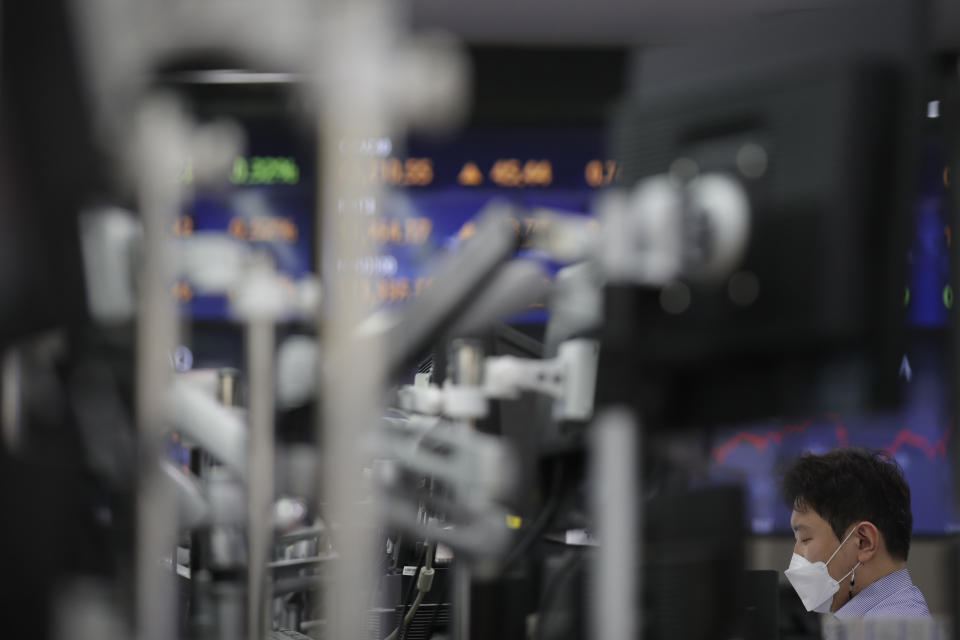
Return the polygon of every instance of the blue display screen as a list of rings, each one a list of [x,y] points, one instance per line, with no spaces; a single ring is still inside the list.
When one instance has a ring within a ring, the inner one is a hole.
[[[301,278],[314,271],[313,250],[315,207],[314,164],[311,154],[305,151],[291,131],[282,127],[261,127],[248,132],[248,151],[234,160],[230,180],[232,185],[225,189],[198,191],[175,224],[174,235],[188,240],[196,234],[207,232],[225,233],[238,241],[271,255],[286,284],[291,287]],[[174,285],[174,293],[184,314],[196,320],[229,320],[229,294],[202,295],[188,278]],[[189,169],[185,179],[191,179]]]
[[[914,335],[901,364],[901,381],[904,387],[903,406],[899,412],[870,415],[826,414],[801,420],[768,422],[719,429],[714,432],[710,454],[710,475],[715,482],[742,484],[745,489],[752,529],[755,534],[790,533],[790,512],[780,496],[779,479],[784,469],[804,452],[823,453],[839,447],[862,446],[890,452],[900,464],[912,489],[912,506],[915,533],[933,535],[960,531],[960,516],[953,505],[953,469],[947,449],[956,435],[948,404],[948,379],[943,336],[935,332]]]
[[[544,131],[472,130],[452,140],[441,142],[412,141],[407,145],[404,168],[430,167],[430,179],[427,184],[409,185],[405,175],[395,173],[398,188],[388,190],[379,228],[373,235],[382,243],[382,254],[388,257],[381,272],[374,280],[371,291],[374,302],[395,306],[415,297],[431,284],[434,275],[430,267],[446,252],[456,250],[460,243],[471,235],[475,221],[484,208],[494,202],[508,203],[517,207],[515,225],[522,240],[534,229],[534,209],[545,208],[581,216],[590,215],[598,189],[613,180],[617,166],[603,154],[603,133],[599,130],[574,131],[568,130]],[[525,246],[523,240],[517,257],[539,259],[551,277],[561,266]],[[547,318],[545,310],[533,308],[509,321],[515,323],[544,323]]]
[[[942,327],[947,324],[949,311],[954,304],[954,293],[950,277],[950,250],[952,243],[952,230],[946,208],[945,190],[948,180],[942,144],[930,142],[924,155],[920,184],[920,195],[915,206],[915,223],[916,231],[913,245],[908,255],[910,276],[905,298],[908,325],[920,328]]]
[[[714,482],[737,482],[746,486],[752,529],[757,534],[789,534],[789,511],[780,499],[777,481],[782,469],[804,451],[823,452],[840,446],[859,445],[890,451],[900,463],[912,488],[915,533],[936,535],[960,530],[960,517],[953,508],[953,472],[947,453],[955,429],[948,408],[948,373],[945,330],[954,296],[950,278],[951,229],[945,205],[943,147],[931,142],[925,153],[920,192],[915,205],[916,231],[909,255],[909,279],[903,297],[911,337],[900,365],[905,404],[900,412],[875,415],[821,415],[798,421],[740,425],[714,430],[709,451],[709,474]],[[410,140],[401,153],[391,144],[380,156],[371,155],[371,178],[388,186],[380,203],[371,203],[370,246],[369,302],[388,307],[408,303],[432,284],[436,260],[469,237],[478,214],[495,199],[518,206],[517,229],[522,238],[531,230],[533,210],[541,206],[589,217],[599,189],[616,179],[617,166],[605,154],[603,129],[580,130],[472,130],[445,141]],[[315,165],[285,130],[253,131],[249,153],[235,164],[235,189],[219,194],[201,193],[186,211],[179,231],[222,230],[273,253],[281,271],[293,282],[313,269]],[[178,290],[185,312],[196,319],[218,320],[228,318],[227,297],[200,296]],[[544,323],[547,318],[545,309],[533,308],[510,321],[517,323]],[[518,255],[542,260],[550,275],[561,266],[524,247]]]
[[[520,212],[514,221],[521,238],[532,231],[534,209],[542,207],[576,215],[588,216],[598,189],[614,180],[616,165],[603,154],[603,131],[595,130],[471,130],[454,139],[437,142],[410,140],[401,154],[392,141],[370,141],[369,180],[384,185],[381,202],[354,203],[371,214],[367,240],[369,252],[359,267],[372,274],[365,293],[371,306],[398,306],[409,302],[431,285],[435,277],[432,268],[446,252],[453,251],[470,235],[479,213],[494,201],[510,203]],[[177,224],[177,235],[186,236],[205,231],[223,232],[273,254],[279,270],[292,283],[313,270],[313,244],[315,207],[314,164],[289,132],[278,128],[251,131],[248,153],[235,161],[231,190],[198,193]],[[177,284],[175,291],[185,315],[198,320],[222,320],[230,318],[228,296],[200,296],[188,280]],[[517,256],[540,260],[551,277],[562,266],[522,245]],[[543,309],[533,308],[510,321],[518,323],[544,323],[548,317]]]

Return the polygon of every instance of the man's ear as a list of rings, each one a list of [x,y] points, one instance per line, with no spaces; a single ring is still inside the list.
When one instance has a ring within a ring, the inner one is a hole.
[[[879,552],[881,542],[880,533],[875,524],[865,521],[858,524],[852,538],[858,542],[857,549],[857,558],[859,562],[863,564],[871,560]]]

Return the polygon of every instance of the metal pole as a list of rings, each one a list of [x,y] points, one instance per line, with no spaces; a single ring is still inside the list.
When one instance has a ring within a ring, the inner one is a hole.
[[[591,495],[599,547],[593,564],[590,609],[591,638],[599,640],[638,640],[641,629],[637,614],[639,602],[642,537],[639,504],[641,491],[638,467],[640,441],[637,421],[631,410],[623,407],[613,407],[598,415],[591,429],[590,452]]]
[[[164,452],[164,398],[172,376],[169,355],[177,337],[175,309],[171,289],[171,229],[181,203],[182,192],[176,178],[185,154],[181,146],[186,123],[175,102],[159,98],[147,99],[139,115],[135,155],[138,164],[137,191],[143,230],[136,351],[136,410],[141,461],[137,488],[136,605],[137,637],[143,640],[169,640],[174,637],[177,626],[173,571],[161,567],[161,559],[171,554],[175,548],[177,527],[175,498],[163,477],[159,464]]]
[[[482,346],[477,340],[459,339],[451,342],[450,355],[453,383],[458,386],[478,386],[482,384],[484,357]],[[456,640],[470,640],[472,624],[472,574],[469,564],[464,559],[458,559],[454,577],[454,598],[455,616],[454,623]],[[475,428],[475,423],[471,420],[463,420],[465,428]]]
[[[373,218],[360,203],[379,202],[379,187],[368,180],[376,158],[355,152],[355,142],[389,136],[383,88],[387,86],[386,51],[395,39],[385,3],[375,0],[351,0],[330,3],[329,29],[317,68],[325,75],[321,88],[318,128],[320,156],[320,221],[316,243],[321,252],[321,269],[325,303],[318,330],[328,363],[337,363],[335,371],[327,368],[318,376],[320,405],[318,432],[322,462],[321,512],[328,522],[340,525],[333,533],[333,542],[341,558],[331,566],[333,588],[323,588],[327,637],[342,640],[367,637],[365,606],[373,585],[376,497],[364,495],[360,444],[382,414],[383,380],[381,349],[376,339],[358,339],[357,328],[372,308],[370,301],[363,299],[363,276],[351,268],[370,248],[364,236]]]
[[[248,418],[249,427],[248,452],[249,468],[248,555],[247,632],[248,640],[262,640],[268,631],[271,591],[267,573],[268,556],[272,543],[272,524],[271,511],[274,495],[274,353],[275,329],[272,319],[254,318],[248,324],[246,334],[249,397]]]

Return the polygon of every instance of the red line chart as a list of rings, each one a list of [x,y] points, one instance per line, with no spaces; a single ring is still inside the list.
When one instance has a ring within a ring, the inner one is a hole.
[[[837,441],[838,448],[844,448],[850,446],[849,432],[845,424],[843,423],[838,414],[833,413],[827,414],[827,418],[831,420],[834,424],[835,433]]]
[[[845,426],[838,426],[835,428],[835,432],[837,439],[837,444],[838,448],[845,448],[850,446],[849,435],[847,430]]]
[[[772,445],[780,445],[786,437],[792,434],[803,432],[815,421],[811,419],[800,424],[788,425],[780,429],[759,433],[747,431],[738,432],[714,448],[712,454],[718,464],[724,464],[730,454],[742,444],[752,446],[756,451],[761,451]],[[909,429],[901,429],[890,444],[880,448],[894,456],[905,447],[912,447],[923,453],[928,459],[933,460],[937,457],[946,458],[948,441],[954,426],[952,422],[940,438],[932,442],[925,436]],[[850,437],[848,429],[837,414],[827,414],[825,417],[834,423],[834,431],[838,448],[850,447]]]
[[[899,431],[892,444],[882,448],[893,456],[907,445],[914,447],[924,453],[928,459],[934,460],[938,453],[941,458],[946,458],[946,445],[953,428],[953,424],[944,432],[943,436],[932,443],[924,436],[906,429]]]
[[[778,446],[788,434],[804,432],[813,420],[809,420],[799,425],[788,425],[778,430],[759,434],[743,431],[739,432],[722,444],[714,448],[713,455],[719,464],[723,464],[726,460],[727,456],[742,443],[751,444],[757,451],[762,450],[772,443]]]

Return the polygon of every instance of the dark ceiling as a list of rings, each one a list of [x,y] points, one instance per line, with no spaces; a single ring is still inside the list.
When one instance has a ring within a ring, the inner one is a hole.
[[[415,27],[433,27],[445,29],[472,43],[630,46],[675,42],[712,34],[722,30],[748,27],[783,13],[799,11],[813,11],[845,4],[850,0],[412,0],[412,16]],[[931,43],[938,50],[960,49],[960,0],[931,0],[933,12]]]

